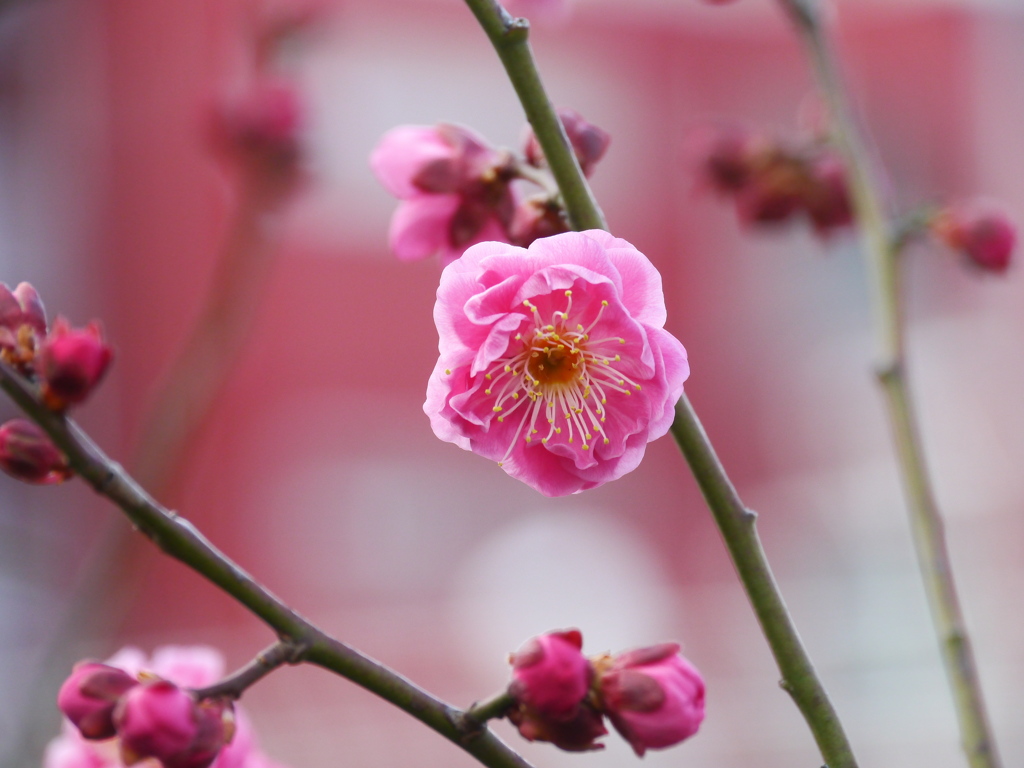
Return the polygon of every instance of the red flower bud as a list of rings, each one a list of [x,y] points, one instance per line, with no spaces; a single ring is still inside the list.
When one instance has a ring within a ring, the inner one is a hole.
[[[596,743],[596,739],[608,734],[601,713],[585,701],[578,705],[570,717],[560,720],[542,716],[528,707],[520,705],[509,712],[508,718],[516,726],[523,737],[530,741],[542,741],[549,742],[563,750],[574,752],[598,750],[604,748],[603,744]]]
[[[70,405],[81,403],[88,397],[102,378],[112,358],[112,350],[103,340],[102,331],[95,321],[84,329],[72,329],[64,318],[58,318],[37,355],[36,368],[43,382],[44,396],[50,406],[56,410],[61,410]]]
[[[543,717],[557,719],[571,717],[588,692],[593,672],[588,661],[581,653],[582,637],[578,630],[573,629],[559,632],[552,632],[530,639],[517,651],[510,656],[510,662],[513,668],[513,679],[508,689],[516,701],[527,706]]]
[[[570,109],[559,109],[558,114],[582,170],[589,177],[597,163],[601,160],[607,150],[611,137],[606,131],[587,121],[578,113]],[[524,154],[528,163],[536,167],[546,167],[546,159],[533,131],[528,126],[525,141]]]
[[[74,667],[71,674],[61,687],[57,699],[58,707],[86,739],[105,739],[115,736],[113,712],[118,701],[126,692],[138,684],[136,679],[122,670],[105,664],[94,662],[81,662]]]
[[[932,219],[931,226],[933,233],[951,248],[962,253],[976,266],[982,269],[999,273],[1003,272],[1008,268],[1016,241],[1016,228],[1005,212],[995,205],[985,202],[958,203],[941,211]]]
[[[218,700],[198,702],[188,693],[169,681],[156,680],[135,687],[123,696],[115,711],[114,716],[123,761],[129,765],[146,758],[155,758],[166,768],[207,768],[215,759],[231,735],[231,705]]]
[[[821,235],[828,235],[832,229],[848,225],[852,222],[853,214],[848,188],[846,169],[841,160],[832,154],[825,154],[813,161],[808,170],[807,188],[804,194],[804,204],[815,230]]]
[[[602,709],[614,726],[641,757],[647,749],[673,746],[697,732],[704,716],[704,683],[698,671],[680,655],[677,643],[666,643],[628,652],[611,659],[604,659],[597,662]]]
[[[0,468],[9,475],[22,481],[37,484],[49,484],[58,483],[68,478],[71,472],[64,456],[40,427],[34,423],[23,419],[14,419],[0,426]]]
[[[527,248],[534,240],[570,231],[561,207],[543,195],[527,199],[517,206],[510,229],[513,244]]]
[[[220,106],[214,117],[214,137],[229,149],[251,160],[283,166],[294,166],[301,154],[301,133],[305,119],[305,108],[300,94],[293,84],[283,79],[263,78],[257,82],[243,95]]]

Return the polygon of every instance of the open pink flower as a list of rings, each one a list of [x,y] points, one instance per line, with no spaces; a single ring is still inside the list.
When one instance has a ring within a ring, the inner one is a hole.
[[[470,245],[487,240],[508,240],[507,231],[515,211],[515,201],[509,184],[512,175],[508,168],[508,155],[488,145],[482,137],[464,127],[444,124],[436,126],[398,126],[384,135],[373,150],[370,160],[372,170],[387,191],[402,201],[392,217],[389,233],[389,245],[397,257],[406,261],[422,259],[440,252],[444,264],[454,260]]]
[[[498,461],[503,470],[549,496],[565,495],[597,486],[637,468],[648,442],[666,433],[689,371],[684,346],[663,328],[666,314],[660,274],[643,254],[626,241],[597,229],[582,233],[572,232],[538,240],[527,249],[494,242],[477,244],[443,271],[433,316],[439,332],[439,360],[429,381],[425,409],[437,437]]]

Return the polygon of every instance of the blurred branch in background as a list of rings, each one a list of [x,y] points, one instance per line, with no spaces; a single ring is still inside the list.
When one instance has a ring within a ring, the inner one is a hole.
[[[883,200],[880,174],[850,104],[833,50],[821,21],[816,0],[780,0],[783,9],[791,19],[807,52],[830,114],[834,138],[847,163],[852,201],[870,276],[871,297],[877,340],[876,376],[883,389],[908,506],[914,542],[942,656],[951,687],[964,750],[971,768],[998,768],[1000,762],[985,707],[975,659],[957,593],[941,515],[925,463],[914,403],[907,383],[903,299],[900,276],[901,247],[905,242]]]
[[[255,65],[250,81],[233,94],[222,94],[207,116],[209,139],[235,190],[234,206],[204,305],[181,350],[168,367],[144,419],[134,460],[140,480],[157,498],[165,499],[173,494],[192,446],[223,388],[248,337],[262,293],[279,247],[286,209],[304,180],[302,137],[305,117],[303,102],[294,84],[274,73],[274,51],[282,35],[263,33],[254,43]],[[43,748],[52,735],[53,694],[85,646],[115,633],[138,593],[138,580],[127,576],[137,571],[134,528],[117,516],[109,519],[81,566],[64,611],[41,659],[39,677],[29,688],[16,738],[2,764],[11,768],[39,764]],[[280,26],[288,34],[297,30],[296,24]]]

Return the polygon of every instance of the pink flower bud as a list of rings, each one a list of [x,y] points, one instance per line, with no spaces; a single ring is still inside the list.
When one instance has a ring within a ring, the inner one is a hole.
[[[611,137],[606,131],[587,121],[578,113],[570,109],[559,109],[558,114],[582,170],[586,176],[590,176],[596,164],[606,153]],[[547,163],[539,143],[532,129],[528,125],[524,149],[524,154],[527,162],[536,167],[545,167]]]
[[[0,469],[16,479],[35,484],[49,484],[58,483],[68,478],[71,472],[64,456],[40,427],[34,423],[23,419],[14,419],[0,426]]]
[[[602,708],[614,726],[641,757],[648,748],[662,748],[674,745],[696,733],[704,716],[704,683],[698,671],[680,655],[678,643],[666,643],[624,653],[612,659],[597,661]]]
[[[736,194],[737,211],[741,221],[747,224],[758,223],[763,224],[784,222],[797,212],[804,203],[806,184],[805,168],[782,154],[765,157],[751,171],[751,175]]]
[[[560,206],[545,196],[541,196],[528,199],[520,203],[516,210],[510,229],[512,241],[516,246],[527,247],[536,240],[569,231],[569,227]]]
[[[527,640],[521,648],[510,656],[510,662],[513,668],[513,678],[508,690],[518,703],[526,705],[544,717],[557,719],[571,717],[588,692],[593,672],[588,661],[581,653],[582,637],[578,629],[549,633]]]
[[[123,761],[129,765],[145,758],[155,758],[166,768],[208,768],[230,737],[230,705],[220,701],[205,701],[197,703],[190,694],[168,681],[158,679],[135,687],[123,696],[115,711],[114,718]]]
[[[542,741],[549,742],[563,750],[575,752],[603,749],[604,745],[595,740],[607,734],[601,713],[585,701],[577,705],[572,715],[564,719],[545,717],[528,707],[520,705],[509,712],[508,718],[516,726],[523,737],[530,741]]]
[[[301,133],[305,119],[305,108],[300,94],[294,84],[283,79],[263,78],[240,97],[222,104],[215,116],[214,128],[217,138],[244,154],[281,164],[293,164],[299,159],[301,148]]]
[[[8,362],[15,364],[31,363],[40,340],[46,333],[47,326],[45,310],[36,290],[28,282],[22,282],[12,291],[0,282],[0,351]]]
[[[57,699],[58,707],[86,739],[105,739],[115,736],[113,712],[118,701],[127,691],[139,684],[136,679],[122,670],[105,664],[94,662],[81,662],[74,667],[71,674],[60,688]]]
[[[61,410],[70,405],[81,403],[88,397],[102,378],[112,358],[112,350],[104,341],[99,324],[95,322],[83,329],[72,329],[65,319],[58,317],[52,330],[43,343],[36,360],[36,368],[43,381],[45,398],[50,406],[56,410]]]
[[[953,205],[939,212],[932,220],[931,227],[936,236],[951,248],[963,253],[976,267],[1001,274],[1008,268],[1016,241],[1016,228],[1006,213],[994,204],[982,201]]]
[[[811,163],[809,168],[806,190],[803,196],[803,203],[813,226],[818,234],[826,236],[834,229],[849,225],[853,219],[853,212],[848,190],[847,176],[845,166],[839,158],[832,154],[824,154]]]

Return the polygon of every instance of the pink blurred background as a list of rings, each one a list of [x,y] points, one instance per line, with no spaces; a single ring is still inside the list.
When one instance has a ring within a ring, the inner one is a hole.
[[[693,480],[670,439],[653,444],[639,470],[614,484],[570,498],[547,500],[507,477],[495,465],[435,439],[420,408],[437,341],[430,317],[439,264],[399,264],[386,250],[385,232],[394,203],[371,177],[366,158],[380,134],[396,124],[447,121],[469,124],[497,143],[517,147],[524,118],[494,54],[466,8],[454,0],[351,0],[323,7],[280,65],[301,83],[310,105],[309,181],[289,211],[286,235],[249,340],[167,501],[283,598],[317,623],[453,703],[465,705],[505,685],[507,652],[541,630],[579,625],[591,653],[677,638],[708,681],[708,720],[691,743],[644,758],[652,766],[788,768],[821,764],[804,725],[777,684],[777,673]],[[611,132],[613,146],[592,180],[614,231],[644,251],[665,274],[670,328],[688,347],[693,372],[687,390],[745,501],[760,513],[760,530],[795,618],[845,721],[863,766],[960,767],[955,722],[917,573],[881,405],[870,375],[871,343],[861,262],[851,236],[820,243],[801,228],[743,232],[728,205],[695,192],[681,154],[686,130],[711,118],[791,132],[811,82],[800,51],[773,3],[751,0],[717,8],[694,0],[578,0],[567,24],[535,27],[533,45],[553,98]],[[50,308],[79,323],[101,316],[118,355],[111,379],[79,419],[127,467],[153,388],[199,312],[234,202],[204,135],[203,110],[246,71],[255,15],[242,1],[24,0],[0,11],[0,280],[36,283]],[[1024,625],[1020,612],[1024,430],[1021,269],[997,279],[967,272],[951,255],[920,248],[908,262],[911,374],[991,712],[1007,766],[1024,764]],[[994,2],[846,2],[834,9],[850,76],[901,206],[976,193],[1002,198],[1019,220],[1024,209],[1024,9]],[[128,524],[82,487],[29,488],[1,479],[0,504],[0,759],[12,768],[39,764],[31,745],[59,728],[54,708],[26,717],[71,595],[104,531]],[[366,692],[316,670],[286,668],[245,696],[269,754],[295,768],[472,765],[462,752]],[[122,644],[207,643],[223,647],[234,667],[274,638],[243,610],[143,540],[136,540],[114,586],[132,596],[125,613],[102,633],[74,633],[76,656],[109,656]],[[602,754],[578,756],[523,742],[498,726],[537,766],[624,766],[637,758],[615,737]]]

